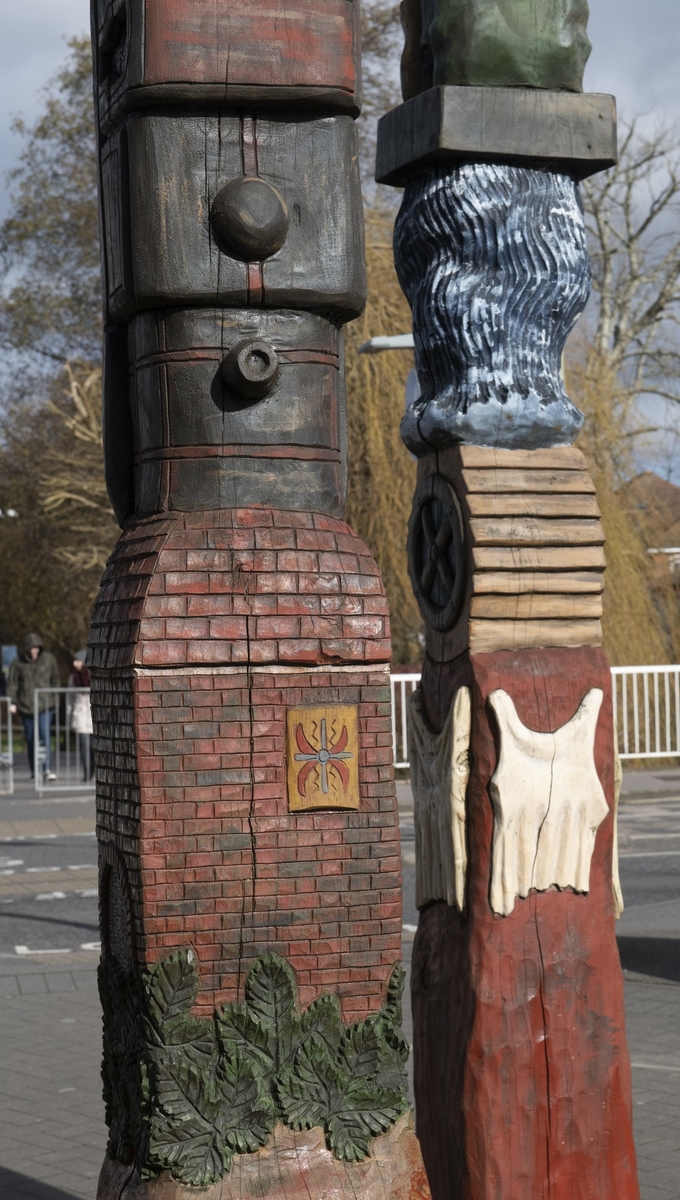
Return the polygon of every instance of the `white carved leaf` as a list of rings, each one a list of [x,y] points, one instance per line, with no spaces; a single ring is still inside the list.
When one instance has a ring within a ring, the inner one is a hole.
[[[594,736],[603,696],[601,689],[593,689],[586,695],[573,719],[552,734],[530,730],[520,721],[511,697],[500,688],[489,696],[500,730],[500,759],[489,788],[495,813],[492,853],[491,906],[494,912],[506,916],[513,910],[516,897],[526,897],[531,889],[542,891],[554,886],[584,893],[589,890],[590,867],[597,831],[609,810],[594,762]]]

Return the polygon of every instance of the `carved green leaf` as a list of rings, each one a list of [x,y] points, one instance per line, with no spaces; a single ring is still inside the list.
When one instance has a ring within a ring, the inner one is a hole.
[[[218,1040],[224,1052],[231,1057],[237,1052],[246,1057],[250,1058],[258,1071],[269,1083],[273,1077],[277,1064],[276,1036],[273,1024],[269,1021],[259,1020],[254,1016],[245,1004],[229,1004],[217,1012],[215,1020]]]
[[[194,953],[190,950],[186,952],[176,952],[155,965],[150,971],[145,973],[142,981],[146,999],[144,1028],[150,1047],[182,1049],[193,1057],[210,1059],[215,1048],[214,1030],[211,1022],[191,1017],[189,1011],[198,994],[199,978]]]
[[[394,969],[389,981],[385,1003],[381,1011],[375,1019],[375,1026],[378,1033],[395,1053],[400,1063],[405,1064],[408,1060],[410,1049],[409,1045],[402,1033],[402,998],[405,981],[405,972],[398,964]]]
[[[294,1047],[294,1054],[312,1034],[317,1034],[326,1044],[334,1056],[339,1048],[343,1030],[343,1024],[339,1001],[336,995],[328,994],[315,999],[300,1016],[297,1033],[297,1043]]]
[[[232,1150],[240,1153],[253,1152],[263,1144],[273,1127],[276,1115],[271,1099],[266,1088],[254,1069],[252,1062],[237,1052],[232,1059],[224,1058],[220,1063],[216,1076],[219,1104],[217,1123],[225,1142]]]
[[[126,974],[112,960],[103,964],[100,978],[106,1031],[103,1071],[110,1137],[109,1153],[129,1162],[133,1157],[145,1179],[164,1169],[188,1186],[207,1186],[223,1176],[235,1153],[251,1153],[264,1143],[278,1117],[297,1129],[323,1125],[330,1147],[339,1159],[362,1159],[368,1151],[371,1138],[387,1129],[407,1106],[404,1064],[409,1050],[400,1031],[403,972],[394,970],[380,1014],[345,1028],[336,996],[321,996],[301,1014],[296,1011],[297,992],[293,970],[280,956],[270,954],[254,963],[247,978],[244,1003],[227,1005],[207,1021],[190,1016],[198,989],[198,974],[192,952],[177,952],[139,978]]]
[[[318,1034],[312,1034],[301,1047],[296,1056],[294,1067],[284,1072],[277,1084],[279,1100],[287,1124],[298,1130],[326,1124],[335,1102],[340,1094],[340,1083],[338,1069],[326,1043]]]
[[[173,1067],[161,1067],[154,1073],[153,1088],[155,1101],[150,1124],[149,1141],[149,1165],[157,1169],[168,1169],[179,1182],[194,1186],[206,1186],[217,1181],[230,1164],[231,1154],[217,1125],[219,1115],[219,1093],[210,1074],[199,1070],[193,1062],[181,1062]]]
[[[290,965],[278,955],[268,954],[255,962],[248,975],[245,990],[246,1004],[252,1016],[263,1025],[273,1028],[276,1057],[275,1068],[277,1073],[292,1055],[297,1022],[295,1010],[297,995],[296,979]]]
[[[367,1155],[371,1137],[385,1131],[405,1109],[405,1099],[399,1086],[392,1089],[381,1087],[377,1080],[391,1055],[373,1021],[369,1020],[350,1027],[343,1037],[338,1057],[340,1088],[327,1121],[327,1130],[331,1147],[338,1158],[349,1160],[361,1160]]]

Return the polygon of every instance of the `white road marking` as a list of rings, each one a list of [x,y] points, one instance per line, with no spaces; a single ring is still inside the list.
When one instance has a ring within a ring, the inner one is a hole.
[[[24,860],[20,860],[8,858],[0,858],[0,867],[7,868],[15,867],[24,865]]]
[[[16,873],[14,869],[2,869],[4,870],[0,870],[0,875],[5,876],[10,876],[15,874]]]
[[[66,893],[61,891],[56,891],[49,893],[37,894],[35,898],[38,901],[46,901],[64,899],[66,898]]]
[[[86,870],[97,870],[97,864],[78,864],[76,865],[70,865],[66,868],[71,871]]]
[[[402,929],[404,932],[415,933],[417,930],[417,926],[412,924],[402,924]]]
[[[85,898],[90,897],[94,897],[98,896],[98,889],[90,889],[78,890],[76,894],[80,896]]]
[[[632,1061],[630,1065],[634,1068],[654,1070],[659,1071],[675,1073],[680,1073],[680,1066],[674,1066],[648,1063],[644,1062]]]
[[[680,850],[672,850],[670,851],[660,851],[619,853],[619,859],[628,858],[668,857],[675,857],[680,856]]]
[[[94,951],[99,952],[101,949],[101,944],[99,941],[93,942],[83,943],[79,946],[81,950],[90,951]]]
[[[20,956],[50,954],[67,954],[72,952],[70,948],[64,949],[30,949],[24,945],[19,946],[15,946],[15,953]]]
[[[57,866],[43,866],[41,867],[30,867],[26,868],[27,873],[41,873],[58,871],[62,869],[61,867]]]

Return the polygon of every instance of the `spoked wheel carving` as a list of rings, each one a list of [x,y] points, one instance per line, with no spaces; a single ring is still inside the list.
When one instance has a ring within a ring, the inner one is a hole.
[[[443,475],[434,475],[427,478],[417,490],[409,525],[408,548],[408,564],[411,581],[421,614],[430,627],[443,633],[453,626],[459,613],[465,589],[465,572],[463,526],[460,508],[456,495],[449,481]]]

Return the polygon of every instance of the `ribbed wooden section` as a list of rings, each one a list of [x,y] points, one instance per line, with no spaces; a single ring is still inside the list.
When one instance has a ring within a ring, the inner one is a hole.
[[[469,647],[474,652],[554,646],[601,645],[602,594],[604,587],[604,536],[594,488],[583,454],[574,447],[532,451],[497,450],[462,445],[457,451],[456,483],[467,507],[467,528],[473,573],[469,618]]]

